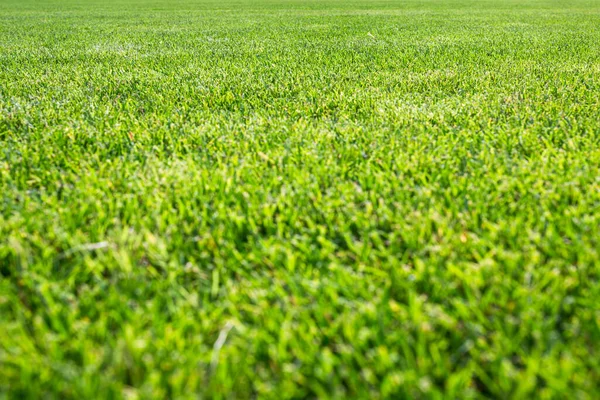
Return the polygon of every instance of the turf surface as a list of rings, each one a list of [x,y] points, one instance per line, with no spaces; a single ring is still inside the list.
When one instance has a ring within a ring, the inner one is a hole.
[[[600,388],[600,5],[599,1],[477,1],[461,0],[387,1],[157,0],[58,1],[2,0],[0,8],[0,398],[251,398],[525,398],[538,397],[599,398]]]

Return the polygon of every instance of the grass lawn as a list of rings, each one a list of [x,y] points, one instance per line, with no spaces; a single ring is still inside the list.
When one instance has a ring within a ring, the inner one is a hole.
[[[272,398],[599,398],[600,386],[600,2],[573,0],[347,0],[2,0],[0,8],[0,398]]]

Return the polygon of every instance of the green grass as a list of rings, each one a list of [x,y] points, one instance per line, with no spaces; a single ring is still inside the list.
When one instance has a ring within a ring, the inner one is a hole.
[[[2,0],[0,8],[0,398],[317,398],[598,398],[600,394],[600,5],[598,1],[505,0],[499,1],[441,0],[407,1],[143,0]]]

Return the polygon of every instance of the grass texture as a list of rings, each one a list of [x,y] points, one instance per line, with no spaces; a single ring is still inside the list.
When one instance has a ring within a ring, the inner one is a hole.
[[[598,1],[504,0],[343,1],[339,0],[155,0],[3,0],[0,9],[0,398],[223,398],[438,398],[596,398],[600,397],[600,5]]]

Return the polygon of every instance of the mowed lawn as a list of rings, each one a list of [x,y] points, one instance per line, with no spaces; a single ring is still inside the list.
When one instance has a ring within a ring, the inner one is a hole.
[[[600,2],[569,0],[406,0],[280,0],[3,0],[0,4],[0,398],[272,398],[599,398],[600,390]]]

